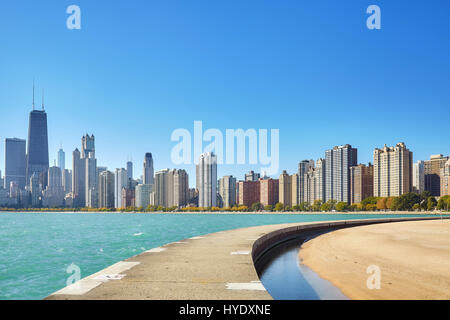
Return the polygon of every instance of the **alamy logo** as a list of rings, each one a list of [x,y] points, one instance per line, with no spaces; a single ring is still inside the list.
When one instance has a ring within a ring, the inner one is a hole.
[[[375,290],[373,289],[380,290],[381,288],[381,270],[378,266],[374,265],[372,265],[367,268],[366,272],[370,275],[367,280],[366,284],[368,289],[371,290]]]
[[[69,30],[73,30],[75,29],[80,30],[81,28],[81,10],[79,6],[75,5],[71,5],[67,8],[66,13],[71,15],[67,18],[66,25]]]
[[[380,30],[381,28],[381,10],[379,6],[375,5],[370,5],[367,9],[367,14],[371,14],[372,15],[368,17],[366,24],[368,29],[371,30],[375,30],[373,29]]]
[[[171,141],[179,143],[173,147],[171,154],[171,160],[176,165],[184,164],[189,165],[193,163],[197,164],[199,158],[202,153],[213,152],[217,155],[217,164],[261,165],[261,172],[265,172],[268,175],[273,175],[277,173],[279,169],[279,129],[270,129],[270,155],[269,152],[269,137],[267,129],[226,129],[225,135],[218,129],[211,128],[203,132],[203,125],[202,121],[195,121],[193,139],[190,131],[182,128],[174,130],[171,136]],[[203,147],[203,142],[210,143],[205,147]]]
[[[66,270],[66,273],[71,274],[68,278],[66,282],[67,287],[68,286],[77,283],[81,278],[81,271],[80,267],[72,263],[71,266],[70,264]]]

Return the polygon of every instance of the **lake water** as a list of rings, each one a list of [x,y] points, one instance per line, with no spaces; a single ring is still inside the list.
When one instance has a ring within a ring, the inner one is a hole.
[[[188,238],[220,231],[253,226],[286,223],[348,219],[380,218],[384,215],[355,215],[351,214],[333,215],[296,215],[262,214],[258,215],[246,214],[233,215],[217,214],[180,215],[172,214],[161,215],[157,214],[91,214],[69,213],[0,213],[0,299],[41,299],[66,286],[67,279],[70,275],[65,271],[72,263],[80,267],[82,278],[101,270],[115,263],[150,249]],[[404,217],[416,215],[401,215]]]

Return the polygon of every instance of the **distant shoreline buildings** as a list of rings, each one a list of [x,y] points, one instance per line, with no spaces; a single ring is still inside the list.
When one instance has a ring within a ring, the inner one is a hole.
[[[156,209],[196,207],[205,208],[229,208],[241,206],[258,210],[280,206],[284,208],[313,206],[331,201],[353,205],[358,204],[369,197],[397,197],[411,192],[420,194],[427,190],[432,197],[450,196],[450,156],[432,155],[429,160],[420,160],[413,164],[413,154],[402,141],[392,147],[375,148],[373,154],[373,164],[358,164],[357,149],[348,144],[333,147],[324,152],[324,157],[317,160],[303,160],[299,162],[297,172],[290,174],[284,170],[276,180],[251,170],[242,181],[230,175],[217,178],[217,156],[211,152],[200,155],[196,170],[196,189],[189,189],[189,176],[184,169],[166,169],[155,172],[153,155],[149,152],[145,154],[142,176],[136,180],[133,175],[133,161],[127,161],[126,168],[117,168],[113,171],[98,165],[95,150],[95,136],[87,134],[82,136],[80,149],[76,148],[72,153],[72,169],[65,168],[65,153],[61,146],[57,154],[57,165],[49,167],[47,116],[42,102],[42,110],[35,110],[33,89],[33,108],[29,116],[28,140],[13,138],[5,138],[5,167],[4,178],[0,170],[0,207],[21,208],[97,208],[116,209],[152,207]]]

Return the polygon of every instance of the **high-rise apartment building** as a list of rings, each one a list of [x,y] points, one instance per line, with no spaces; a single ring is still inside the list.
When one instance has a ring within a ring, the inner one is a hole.
[[[441,197],[443,196],[450,195],[450,160],[448,160],[445,164],[443,168],[441,170],[441,175],[440,179],[441,187],[440,191]]]
[[[311,205],[317,200],[324,202],[325,198],[325,193],[326,183],[325,178],[326,172],[325,159],[319,159],[316,163],[316,167],[310,166],[308,171],[304,177],[304,197],[302,202],[310,203]]]
[[[184,170],[178,169],[174,169],[170,176],[174,180],[168,184],[173,186],[172,190],[169,190],[169,207],[183,207],[187,205],[189,201],[189,180],[187,172]],[[173,195],[171,194],[173,191]]]
[[[243,205],[249,207],[256,203],[260,203],[260,181],[240,181],[238,182],[239,188],[238,201],[239,205]]]
[[[114,208],[114,198],[115,200],[114,193],[114,174],[109,171],[104,171],[99,175],[98,192],[98,206],[101,208]]]
[[[154,186],[150,185],[139,184],[138,186],[137,184],[135,191],[136,205],[137,209],[141,207],[145,209],[150,205],[150,195],[152,192],[153,187]]]
[[[326,185],[325,190],[325,200],[335,200],[339,202],[345,202],[350,203],[350,172],[349,168],[357,165],[357,149],[348,144],[347,145],[337,146],[325,152],[325,160],[326,164],[325,177],[325,181]]]
[[[283,171],[279,179],[279,202],[283,204],[285,206],[292,206],[292,176],[291,176],[285,171]]]
[[[405,144],[402,142],[393,147],[388,147],[385,145],[383,149],[374,149],[374,196],[379,197],[399,196],[412,191],[412,173],[413,153],[407,149]]]
[[[26,181],[26,141],[21,139],[14,138],[12,139],[5,139],[5,171],[4,188],[9,190],[10,183],[15,181],[20,189],[24,189],[29,182]]]
[[[270,178],[268,179],[261,179],[259,180],[260,188],[260,203],[265,206],[271,205],[274,206],[279,200],[279,180]]]
[[[250,171],[249,173],[245,174],[245,181],[258,181],[260,178],[260,174],[258,173],[253,172],[255,171]]]
[[[72,171],[67,169],[64,169],[62,172],[62,186],[64,190],[65,194],[71,193],[72,191]]]
[[[127,188],[128,182],[127,170],[123,168],[117,168],[115,171],[115,193],[114,191],[115,197],[115,208],[122,208],[122,189]]]
[[[81,154],[79,150],[75,149],[72,155],[72,183],[73,203],[74,207],[85,207],[86,203],[86,192],[85,175],[86,177],[85,163],[84,159],[81,158]]]
[[[420,194],[425,191],[425,176],[424,165],[424,161],[420,160],[413,164],[413,175],[412,180],[413,192],[419,193]]]
[[[95,153],[90,152],[85,160],[85,178],[86,206],[89,207],[94,208],[98,206],[97,199],[98,199],[97,192],[98,181],[97,168],[97,160],[95,157]]]
[[[292,176],[292,184],[294,189],[292,196],[293,197],[292,201],[292,205],[300,204],[300,203],[308,201],[306,191],[309,189],[305,185],[306,181],[305,180],[307,175],[311,168],[314,168],[315,165],[313,160],[302,160],[298,165],[298,172],[296,176]]]
[[[205,153],[200,156],[199,161],[197,165],[197,188],[199,192],[199,207],[212,207],[217,205],[217,156],[213,153]]]
[[[369,197],[373,196],[373,188],[374,184],[373,175],[373,164],[366,165],[362,164],[350,168],[350,184],[351,204],[361,203],[361,201]]]
[[[30,178],[29,187],[30,187],[31,201],[31,206],[35,208],[41,206],[41,204],[42,184],[40,182],[40,175],[38,172],[34,172]]]
[[[165,207],[169,207],[169,174],[170,170],[168,169],[164,169],[159,171],[158,170],[155,174],[154,178],[154,194],[153,205]]]
[[[233,207],[236,203],[236,184],[237,182],[235,177],[231,176],[223,176],[219,181],[219,193],[222,199],[223,205],[223,207],[228,208],[229,208]]]
[[[154,184],[154,171],[153,162],[152,153],[147,153],[146,152],[144,161],[143,178],[143,184],[147,184],[152,185]]]
[[[62,173],[60,167],[53,166],[48,169],[48,184],[46,188],[43,192],[42,201],[43,207],[48,208],[62,207],[64,203],[64,189],[62,185]]]
[[[446,163],[449,159],[449,157],[445,157],[441,154],[437,155],[432,155],[429,160],[424,161],[424,169],[425,187],[425,191],[429,191],[432,196],[440,197],[440,188],[441,187],[440,178],[441,171],[444,167]]]

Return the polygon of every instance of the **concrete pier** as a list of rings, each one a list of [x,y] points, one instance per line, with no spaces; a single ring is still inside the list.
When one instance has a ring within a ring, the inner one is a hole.
[[[301,232],[321,231],[338,227],[348,227],[380,223],[436,219],[440,218],[389,218],[380,219],[302,223],[262,226],[221,232],[192,238],[153,249],[109,267],[53,294],[45,299],[50,300],[110,300],[148,299],[155,300],[268,300],[272,299],[259,280],[254,263],[272,248],[285,241],[301,236]]]

